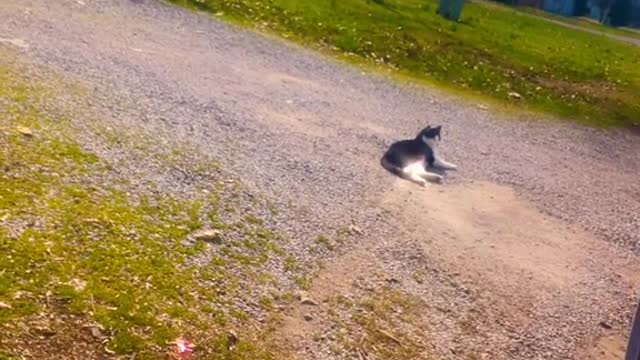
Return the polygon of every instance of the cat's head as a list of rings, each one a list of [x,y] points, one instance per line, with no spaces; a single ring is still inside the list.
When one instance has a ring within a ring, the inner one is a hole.
[[[440,125],[435,127],[431,127],[430,125],[425,128],[421,130],[417,137],[426,143],[431,142],[438,140],[438,142],[441,138],[441,130],[442,126]]]

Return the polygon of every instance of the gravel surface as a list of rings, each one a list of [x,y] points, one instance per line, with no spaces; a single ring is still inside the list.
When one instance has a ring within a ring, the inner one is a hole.
[[[109,119],[111,126],[138,127],[168,144],[183,143],[219,160],[225,168],[238,175],[251,188],[267,196],[283,209],[277,225],[292,239],[290,250],[309,264],[318,258],[307,250],[317,235],[357,223],[371,242],[394,235],[386,213],[369,202],[389,189],[395,180],[377,165],[380,155],[391,141],[409,137],[428,123],[444,125],[442,150],[447,159],[459,165],[460,171],[449,174],[444,184],[466,184],[483,180],[511,186],[550,215],[590,231],[605,240],[631,250],[640,250],[640,142],[637,136],[621,130],[601,131],[566,123],[539,119],[532,115],[497,115],[478,106],[426,88],[400,85],[333,62],[299,47],[240,30],[206,16],[154,1],[53,1],[3,0],[0,9],[0,46],[16,48],[26,62],[56,70],[95,91],[88,105]],[[559,355],[574,351],[573,339],[561,334],[551,340],[572,344],[555,346]],[[530,352],[512,353],[511,358],[534,358]],[[172,182],[158,179],[158,185],[170,188],[177,185]],[[535,334],[535,326],[528,326],[528,334]]]
[[[194,145],[238,171],[247,183],[279,199],[290,201],[321,215],[322,222],[342,222],[345,208],[361,213],[357,199],[388,187],[392,180],[378,168],[378,158],[385,145],[396,139],[410,137],[425,124],[444,124],[444,153],[463,168],[450,182],[486,179],[516,186],[525,191],[552,214],[580,224],[610,240],[637,248],[640,238],[640,183],[637,179],[640,162],[640,142],[636,136],[623,131],[598,131],[568,124],[498,116],[423,88],[402,87],[329,62],[304,50],[229,27],[207,17],[152,1],[140,3],[125,1],[86,2],[64,1],[49,3],[10,0],[2,6],[0,30],[3,38],[24,40],[29,46],[24,52],[31,59],[63,71],[96,86],[100,94],[95,103],[118,121],[139,123],[162,135]]]

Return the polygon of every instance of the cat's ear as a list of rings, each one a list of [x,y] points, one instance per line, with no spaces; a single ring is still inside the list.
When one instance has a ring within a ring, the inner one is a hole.
[[[442,127],[443,126],[439,125],[433,129],[436,129],[434,130],[440,131]]]

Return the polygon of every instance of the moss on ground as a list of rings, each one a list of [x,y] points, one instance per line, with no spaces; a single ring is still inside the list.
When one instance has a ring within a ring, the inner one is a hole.
[[[173,349],[172,341],[181,335],[196,344],[196,359],[275,359],[264,338],[268,334],[243,332],[243,328],[250,325],[249,317],[237,304],[242,295],[240,287],[265,272],[264,264],[271,259],[284,262],[284,252],[278,245],[278,235],[265,228],[260,218],[250,215],[241,222],[227,224],[222,218],[226,205],[214,189],[205,198],[185,200],[168,194],[131,194],[110,182],[108,162],[85,150],[75,142],[64,116],[43,111],[42,104],[53,99],[54,95],[45,88],[29,85],[29,80],[7,65],[0,65],[0,226],[0,359],[10,359],[29,352],[47,351],[34,346],[34,323],[44,337],[61,338],[60,334],[78,332],[76,342],[95,342],[89,347],[103,355],[136,354],[136,359],[156,359],[164,356]],[[220,229],[224,232],[224,243],[217,245],[188,240],[191,232],[204,226]],[[71,351],[73,344],[59,344],[48,351]],[[238,341],[227,336],[229,327],[242,333]],[[80,319],[88,326],[82,331],[71,319]],[[263,307],[272,309],[272,300],[265,298],[260,300]],[[194,259],[208,258],[205,264]]]

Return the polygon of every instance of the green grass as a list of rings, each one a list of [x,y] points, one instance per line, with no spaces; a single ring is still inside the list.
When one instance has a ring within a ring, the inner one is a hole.
[[[557,25],[515,10],[498,11],[494,7],[479,3],[466,3],[460,23],[450,22],[436,15],[437,1],[433,0],[316,0],[312,1],[292,0],[171,0],[172,2],[207,11],[231,21],[283,36],[358,63],[391,70],[397,75],[442,86],[466,94],[503,104],[507,103],[518,109],[522,108],[543,111],[598,126],[624,126],[638,123],[640,116],[640,48],[614,40]],[[513,99],[512,92],[520,94],[521,100]]]
[[[64,348],[49,351],[71,351],[79,343],[87,343],[88,332],[69,320],[78,318],[87,324],[98,323],[102,328],[108,342],[89,344],[100,351],[112,351],[118,354],[136,354],[137,359],[163,359],[171,348],[170,342],[181,335],[196,343],[198,359],[277,359],[252,326],[232,351],[228,348],[225,323],[241,321],[248,323],[234,303],[242,297],[240,283],[262,273],[262,265],[270,258],[284,258],[284,253],[277,245],[278,236],[264,228],[261,219],[250,215],[242,224],[228,224],[230,241],[220,246],[218,255],[206,265],[195,265],[188,260],[204,256],[209,246],[202,242],[191,244],[184,241],[192,231],[207,224],[219,224],[223,205],[215,194],[203,199],[186,200],[166,194],[132,196],[112,183],[107,162],[82,148],[75,142],[65,117],[42,111],[42,104],[52,100],[53,94],[32,84],[15,70],[0,63],[0,228],[0,302],[7,305],[0,308],[0,358],[19,358],[17,351],[28,346],[33,340],[35,325],[45,322],[58,334],[81,334]],[[19,125],[33,129],[35,136],[26,136],[16,131]]]
[[[318,235],[314,240],[315,243],[324,248],[330,251],[336,250],[335,249],[335,244],[331,239],[324,235]]]

